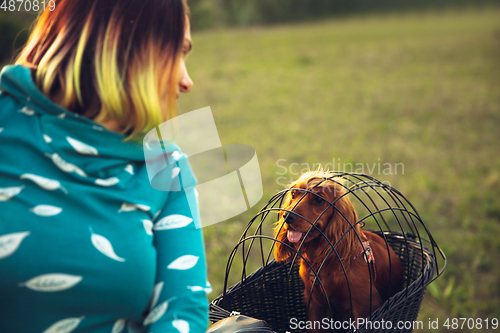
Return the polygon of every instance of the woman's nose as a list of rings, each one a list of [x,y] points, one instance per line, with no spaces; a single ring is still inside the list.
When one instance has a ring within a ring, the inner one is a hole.
[[[185,93],[189,92],[192,88],[193,86],[193,82],[189,76],[189,75],[187,72],[187,70],[184,70],[184,74],[179,84],[180,90],[181,92]]]

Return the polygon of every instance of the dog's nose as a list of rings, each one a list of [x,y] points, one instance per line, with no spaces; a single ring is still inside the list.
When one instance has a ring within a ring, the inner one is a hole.
[[[290,212],[286,212],[288,213],[285,213],[285,217],[284,222],[288,224],[292,224],[297,219],[297,215],[292,213],[292,215]]]

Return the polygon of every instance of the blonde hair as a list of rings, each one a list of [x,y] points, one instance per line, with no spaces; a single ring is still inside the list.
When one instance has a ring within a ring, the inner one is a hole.
[[[99,123],[115,119],[128,139],[140,139],[151,129],[176,115],[176,86],[175,77],[179,63],[187,18],[189,10],[184,0],[57,0],[54,11],[47,9],[39,15],[28,41],[18,57],[16,63],[33,68],[36,86],[50,99],[62,107]]]

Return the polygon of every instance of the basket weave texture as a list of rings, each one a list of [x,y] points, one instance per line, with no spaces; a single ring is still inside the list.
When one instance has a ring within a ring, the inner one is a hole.
[[[293,331],[290,327],[290,320],[294,317],[297,321],[307,321],[306,307],[303,294],[304,286],[298,272],[298,265],[294,265],[290,272],[290,263],[278,263],[273,260],[267,265],[250,274],[246,279],[230,288],[225,295],[221,295],[214,300],[211,305],[210,319],[214,322],[222,318],[227,317],[229,313],[235,311],[248,316],[264,320],[277,332]],[[408,274],[405,277],[404,289],[389,299],[371,315],[370,321],[375,322],[389,321],[395,326],[400,321],[406,323],[416,321],[426,287],[432,279],[436,269],[431,251],[424,247],[424,257],[429,259],[422,263],[422,252],[421,245],[415,241],[415,237],[410,234],[406,234],[406,241],[401,233],[394,233],[386,232],[385,236],[388,242],[400,259]],[[355,332],[384,332],[384,330],[364,326]],[[413,328],[398,330],[392,329],[391,332],[412,332]]]

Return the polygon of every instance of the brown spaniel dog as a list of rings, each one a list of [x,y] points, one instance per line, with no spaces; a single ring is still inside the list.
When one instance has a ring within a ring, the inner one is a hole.
[[[276,261],[286,261],[294,257],[298,251],[297,259],[300,263],[300,275],[305,285],[304,296],[309,309],[309,321],[321,321],[325,318],[330,318],[328,300],[332,308],[332,319],[338,321],[346,321],[366,318],[390,297],[402,289],[404,272],[399,258],[381,237],[371,232],[362,230],[353,205],[347,195],[349,191],[342,183],[341,179],[331,177],[328,172],[314,171],[303,174],[297,181],[290,185],[291,189],[287,194],[274,232],[277,240],[274,251]],[[312,269],[318,274],[318,280]]]

